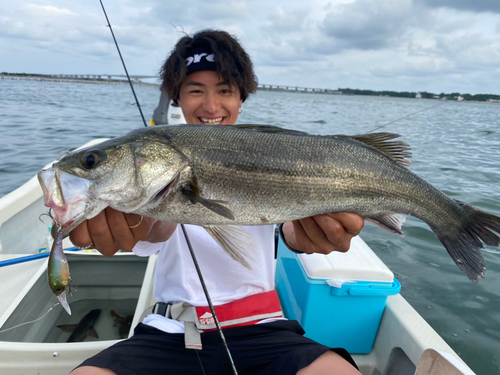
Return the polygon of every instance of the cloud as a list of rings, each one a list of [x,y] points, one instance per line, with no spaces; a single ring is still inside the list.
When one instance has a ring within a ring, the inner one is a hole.
[[[422,4],[430,8],[440,8],[444,7],[458,10],[462,11],[481,12],[485,12],[500,13],[500,1],[496,0],[414,0],[415,4],[416,3]]]
[[[472,87],[468,91],[485,92],[485,88],[491,87],[491,92],[499,91],[490,81],[497,78],[500,62],[500,1],[392,0],[282,0],[243,0],[171,2],[160,0],[105,0],[105,6],[130,74],[156,74],[162,62],[180,37],[206,28],[223,29],[238,37],[253,59],[260,82],[308,87],[351,87],[413,91],[440,87],[437,91],[454,91],[453,87]],[[99,2],[80,2],[61,0],[21,0],[10,3],[0,3],[0,41],[2,45],[2,71],[20,71],[38,73],[122,74],[122,68]]]
[[[74,16],[77,14],[72,11],[68,9],[58,7],[49,5],[41,5],[30,3],[31,4],[26,4],[25,9],[27,14],[30,14],[34,16],[51,17],[57,17]]]
[[[210,2],[199,0],[195,0],[187,2],[165,1],[155,0],[147,3],[150,9],[148,16],[146,18],[142,18],[142,22],[149,24],[174,25],[184,29],[185,32],[192,33],[205,28],[216,28],[227,29],[224,25],[231,25],[239,21],[243,21],[250,22],[248,15],[252,6],[251,2],[240,0],[231,0],[214,2]]]
[[[345,49],[376,50],[396,45],[403,39],[412,28],[426,23],[425,12],[412,5],[411,1],[381,0],[376,2],[367,0],[359,0],[352,3],[339,5],[327,13],[320,27],[322,34],[331,41],[330,50],[325,50],[325,53],[337,52]]]

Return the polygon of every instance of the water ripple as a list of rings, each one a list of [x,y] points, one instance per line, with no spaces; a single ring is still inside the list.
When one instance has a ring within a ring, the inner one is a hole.
[[[384,127],[388,123],[434,105],[433,101],[389,98],[267,92],[259,92],[244,103],[239,123],[270,124],[320,134],[362,134],[381,126],[380,130],[398,133],[412,147],[414,167],[413,171],[452,197],[500,215],[500,140],[498,106],[473,103],[448,103],[411,116]],[[405,238],[390,234],[370,224],[366,225],[361,235],[391,269],[402,284],[402,294],[478,374],[500,374],[500,368],[495,357],[500,351],[498,323],[500,319],[500,250],[488,247],[482,251],[488,268],[485,278],[477,285],[471,284],[461,273],[434,234],[425,223],[409,217],[404,226]],[[0,196],[5,195],[25,182],[63,151],[75,148],[91,139],[116,136],[143,125],[129,89],[126,85],[88,85],[84,84],[2,80],[0,84],[0,123],[2,130],[0,141]],[[137,86],[136,91],[145,115],[149,119],[158,102],[159,92],[157,87]]]

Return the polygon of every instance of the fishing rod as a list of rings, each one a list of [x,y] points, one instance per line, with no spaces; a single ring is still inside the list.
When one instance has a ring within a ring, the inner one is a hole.
[[[211,299],[202,274],[185,228],[184,224],[180,224],[184,235],[198,276],[204,293],[213,317],[216,326],[219,333],[234,374],[238,375],[234,362],[222,329],[220,325]],[[147,125],[138,100],[136,95],[122,56],[117,42],[103,4],[103,0],[99,0],[107,22],[112,35],[121,60],[127,77],[143,121],[145,128]]]
[[[145,127],[147,127],[147,124],[144,116],[139,102],[134,89],[123,58],[116,39],[111,25],[104,7],[102,0],[100,0],[100,3],[107,22],[107,26],[110,30],[116,47],[123,66],[130,86],[138,109],[142,118]]]
[[[238,373],[236,368],[228,346],[224,335],[221,327],[218,320],[213,304],[209,295],[208,290],[204,281],[195,255],[188,236],[185,228],[184,224],[180,224],[183,232],[190,252],[196,269],[210,308],[212,314],[214,319],[214,322],[221,336],[222,341],[224,346],[233,370],[234,374],[237,375]]]

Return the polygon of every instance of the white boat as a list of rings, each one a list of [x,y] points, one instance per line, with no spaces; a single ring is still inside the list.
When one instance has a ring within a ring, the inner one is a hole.
[[[152,294],[154,270],[156,255],[143,259],[130,253],[120,253],[110,258],[103,257],[96,251],[67,251],[73,282],[77,289],[69,300],[73,312],[73,316],[68,316],[52,293],[47,282],[47,258],[35,259],[40,249],[50,248],[51,241],[48,228],[50,221],[47,217],[44,224],[40,219],[40,215],[46,213],[41,189],[35,176],[21,187],[0,199],[0,266],[0,307],[0,375],[53,375],[66,374],[85,359],[122,339],[110,310],[121,316],[133,315],[129,336],[133,334],[133,330],[145,309],[156,302]],[[366,354],[354,354],[353,357],[364,375],[392,375],[475,374],[400,294],[388,296],[372,350]],[[101,317],[95,327],[100,339],[91,338],[82,342],[66,342],[69,334],[56,327],[63,324],[76,323],[89,311],[96,308],[102,309]],[[360,246],[366,251],[372,252],[360,238],[353,242],[353,247]],[[68,238],[62,243],[65,250],[73,246]],[[85,146],[101,142],[101,139],[89,142]]]

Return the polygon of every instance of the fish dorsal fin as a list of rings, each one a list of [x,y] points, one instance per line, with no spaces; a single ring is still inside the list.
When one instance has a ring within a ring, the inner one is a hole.
[[[309,133],[301,131],[289,129],[271,125],[264,125],[244,124],[240,124],[236,125],[230,125],[237,129],[247,130],[254,131],[262,133],[278,133],[292,135],[310,135]]]
[[[384,153],[390,157],[399,165],[405,167],[412,167],[412,163],[406,159],[411,157],[410,147],[405,141],[390,141],[401,136],[399,134],[387,132],[381,132],[379,133],[374,133],[350,136],[349,137],[363,143],[373,147]]]

